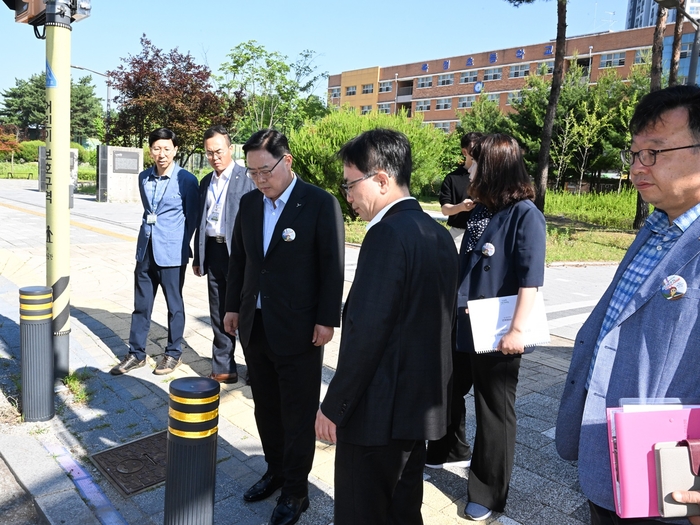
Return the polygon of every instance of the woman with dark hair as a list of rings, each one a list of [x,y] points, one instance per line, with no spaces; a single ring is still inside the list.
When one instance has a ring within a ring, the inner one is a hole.
[[[475,520],[485,520],[494,511],[504,511],[513,466],[516,427],[515,400],[521,357],[524,351],[523,333],[539,287],[543,285],[546,238],[545,219],[533,203],[534,191],[523,161],[520,147],[516,140],[504,133],[484,136],[471,151],[477,165],[470,170],[471,177],[470,196],[479,203],[472,212],[460,251],[460,287],[458,292],[457,353],[465,353],[467,377],[455,378],[456,383],[473,384],[476,416],[476,434],[472,455],[468,486],[468,503],[465,510],[466,517]],[[509,329],[501,339],[495,352],[475,353],[467,305],[468,300],[508,296],[517,296],[515,311]]]

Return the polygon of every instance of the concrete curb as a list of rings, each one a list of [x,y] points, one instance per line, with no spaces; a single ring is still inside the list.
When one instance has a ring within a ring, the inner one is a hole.
[[[62,525],[68,523],[78,523],[82,525],[101,524],[80,496],[73,482],[49,453],[39,442],[29,436],[15,435],[0,435],[0,454],[19,483],[30,495],[40,516],[49,524]]]

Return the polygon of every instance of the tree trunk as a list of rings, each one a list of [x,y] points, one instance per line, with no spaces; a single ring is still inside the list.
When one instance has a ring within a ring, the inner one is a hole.
[[[566,48],[566,20],[567,0],[557,0],[557,36],[556,40],[554,68],[550,94],[543,127],[539,153],[537,170],[535,174],[535,190],[536,194],[535,203],[538,209],[544,213],[545,197],[547,186],[549,159],[556,110],[564,76],[564,60]]]
[[[667,16],[667,9],[660,7],[658,9],[656,24],[653,38],[651,68],[651,81],[650,92],[661,90],[662,72],[662,64],[663,42]],[[649,215],[649,205],[643,200],[638,192],[637,197],[636,213],[633,223],[633,229],[639,230],[644,224]]]
[[[661,90],[662,72],[662,64],[663,42],[667,16],[667,9],[660,7],[658,9],[656,24],[653,39],[651,65],[651,83],[650,92]]]
[[[681,41],[683,30],[684,15],[677,8],[676,13],[676,21],[674,31],[674,35],[671,56],[669,79],[669,86],[677,85],[678,79],[678,74],[681,46]],[[679,0],[681,9],[685,7],[685,0]]]

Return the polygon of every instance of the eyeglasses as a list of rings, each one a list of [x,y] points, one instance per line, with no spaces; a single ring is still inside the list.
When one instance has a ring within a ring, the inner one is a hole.
[[[277,166],[287,155],[283,155],[270,169],[261,169],[257,170],[249,168],[246,169],[246,174],[250,179],[254,180],[260,177],[269,177],[273,171]]]
[[[225,155],[225,151],[223,150],[219,150],[215,151],[206,151],[206,157],[210,159],[220,159]]]
[[[151,152],[156,155],[159,155],[162,151],[166,156],[171,154],[171,153],[175,151],[174,148],[170,148],[166,147],[167,148],[154,147],[156,148],[151,148]]]
[[[377,172],[373,172],[367,174],[362,177],[346,183],[340,185],[342,191],[346,196],[352,189],[355,185],[362,181],[372,177],[377,174]]]
[[[692,148],[696,147],[700,147],[700,143],[681,147],[654,150],[652,149],[643,149],[637,152],[635,152],[629,149],[621,150],[620,155],[622,162],[627,165],[632,165],[637,157],[642,165],[648,167],[653,166],[656,162],[656,155],[660,153],[673,151]]]

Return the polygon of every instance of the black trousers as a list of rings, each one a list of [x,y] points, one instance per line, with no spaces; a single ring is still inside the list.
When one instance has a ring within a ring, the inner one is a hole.
[[[423,470],[425,462],[425,441],[408,441],[392,440],[387,446],[364,446],[350,444],[339,440],[336,445],[335,468],[334,525],[422,525],[421,507],[423,494]]]
[[[182,293],[187,265],[172,267],[162,267],[156,264],[153,255],[152,244],[149,240],[148,248],[145,253],[143,261],[136,263],[134,274],[134,310],[132,314],[129,339],[130,353],[140,360],[145,359],[148,333],[150,328],[151,317],[158,286],[162,288],[168,310],[168,338],[165,354],[177,359],[181,356],[185,321],[185,313]]]
[[[229,256],[225,243],[217,243],[214,238],[207,238],[205,246],[205,261],[207,268],[207,276],[210,317],[213,334],[212,351],[212,374],[231,374],[236,372],[236,364],[234,358],[235,344],[236,338],[224,331],[223,320],[225,315],[226,279],[228,270]]]
[[[470,358],[468,353],[452,351],[453,363],[453,385],[450,412],[450,423],[445,436],[439,440],[428,442],[426,464],[442,464],[448,462],[465,461],[471,458],[471,449],[466,437],[465,423],[466,417],[465,397],[471,389],[473,383],[471,373]]]
[[[311,470],[315,449],[315,419],[319,404],[323,353],[322,346],[296,355],[281,356],[274,353],[269,346],[261,313],[257,309],[249,344],[244,350],[255,407],[254,412],[269,472],[283,475],[286,481],[282,489],[283,494],[296,497],[308,496],[308,475]]]
[[[615,512],[599,506],[589,501],[589,506],[591,514],[591,525],[664,525],[665,521],[658,520],[651,518],[638,518],[624,519],[619,517]]]
[[[501,512],[505,507],[514,461],[516,430],[515,400],[521,356],[504,355],[500,351],[480,354],[468,353],[474,389],[476,420],[476,433],[468,482],[468,500],[482,505],[492,510]]]

